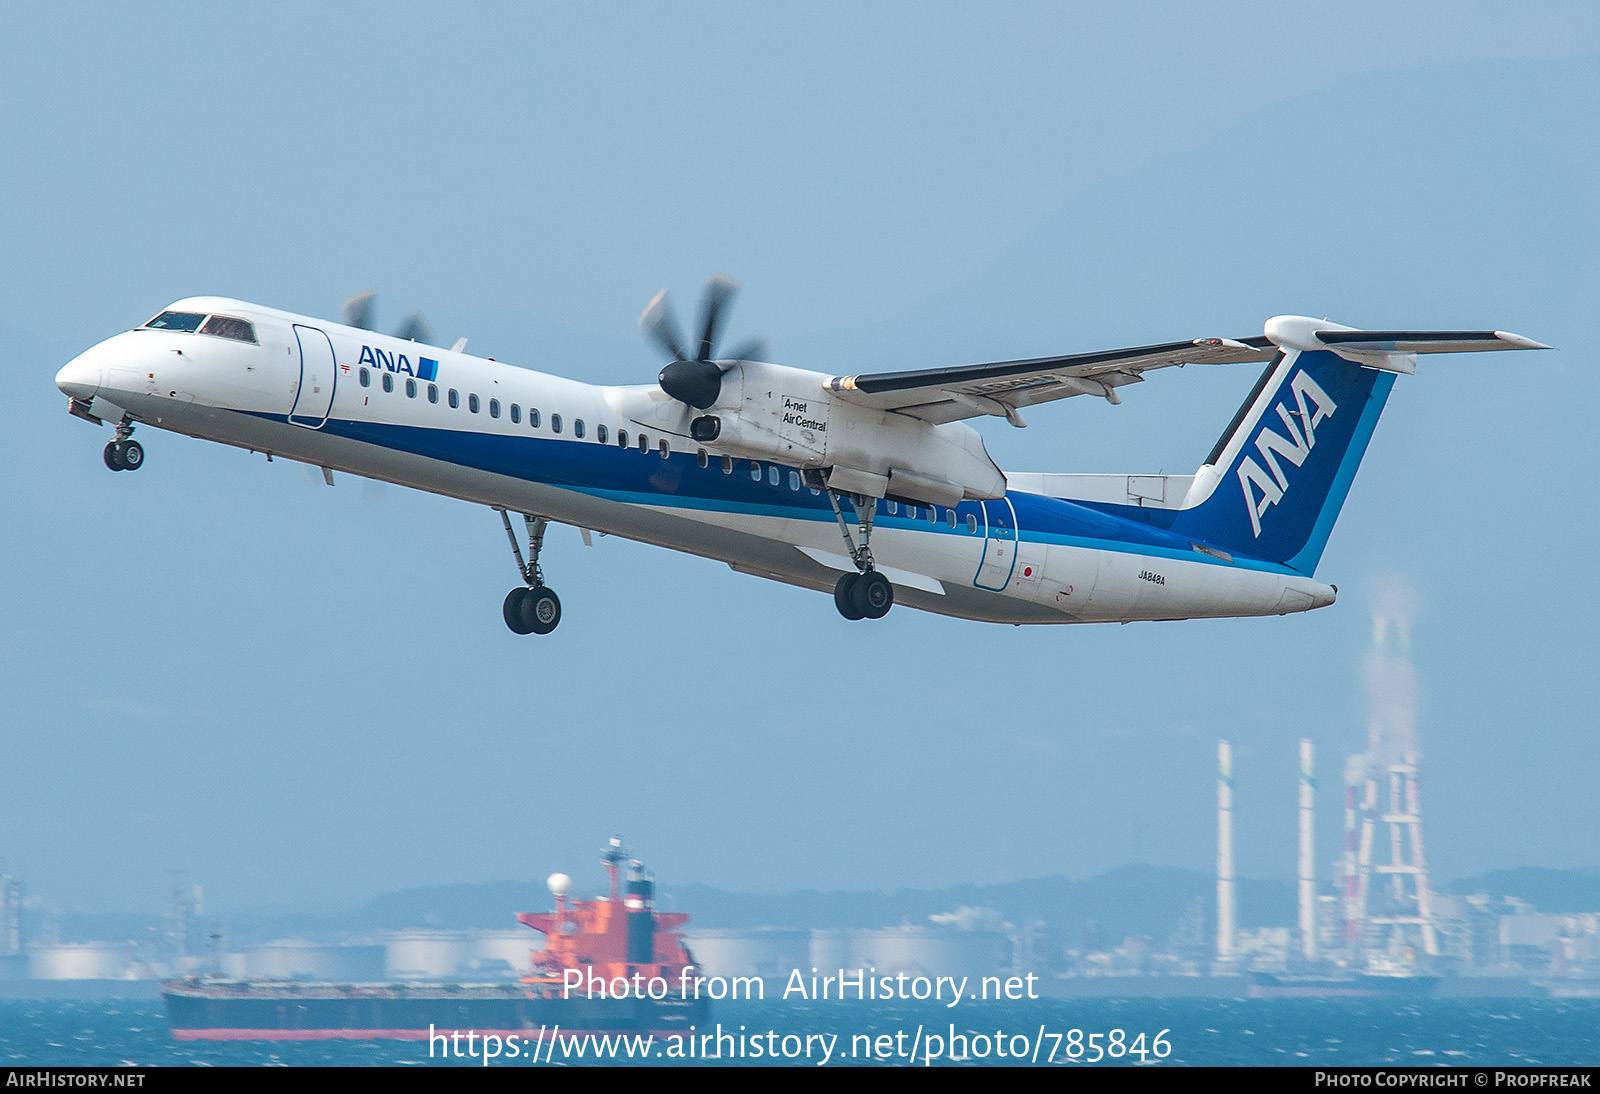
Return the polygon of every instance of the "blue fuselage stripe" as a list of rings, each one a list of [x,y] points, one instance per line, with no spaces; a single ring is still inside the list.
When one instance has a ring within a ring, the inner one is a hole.
[[[328,418],[318,431],[382,448],[626,504],[754,515],[768,518],[835,522],[827,499],[805,487],[790,489],[788,467],[780,465],[779,485],[770,484],[763,461],[759,479],[751,477],[751,460],[736,459],[731,474],[722,470],[721,458],[713,455],[707,468],[700,467],[696,453],[674,452],[664,460],[659,453],[583,441]],[[1235,554],[1231,563],[1196,551],[1191,538],[1174,534],[1158,524],[1128,519],[1092,505],[1012,490],[1007,494],[1016,512],[1018,538],[1024,542],[1054,544],[1282,574],[1293,573],[1286,566]],[[877,513],[874,526],[967,538],[967,516],[975,517],[982,537],[987,522],[980,502],[963,502],[956,505],[957,528],[936,521]],[[284,423],[286,416],[258,413],[257,417]]]

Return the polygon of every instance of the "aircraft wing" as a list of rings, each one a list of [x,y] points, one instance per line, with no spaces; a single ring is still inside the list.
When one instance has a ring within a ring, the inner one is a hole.
[[[1018,407],[1083,394],[1102,396],[1115,404],[1120,401],[1116,388],[1142,380],[1146,370],[1191,363],[1233,363],[1269,360],[1278,349],[1267,338],[1259,336],[1242,340],[1205,339],[1063,356],[830,378],[826,386],[840,397],[871,407],[899,412],[936,424],[982,415],[1004,416],[1014,425],[1023,425]]]

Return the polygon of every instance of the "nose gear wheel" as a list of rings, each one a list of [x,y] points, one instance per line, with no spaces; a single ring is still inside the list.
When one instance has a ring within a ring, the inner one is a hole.
[[[130,439],[134,428],[130,419],[125,416],[116,426],[116,438],[106,445],[103,451],[103,459],[107,468],[115,472],[138,470],[144,463],[144,451],[140,442]]]

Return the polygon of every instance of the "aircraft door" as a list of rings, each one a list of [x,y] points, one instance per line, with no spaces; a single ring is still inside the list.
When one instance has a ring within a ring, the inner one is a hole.
[[[289,415],[289,421],[293,424],[316,429],[324,425],[331,409],[337,378],[336,358],[331,342],[325,332],[317,328],[296,324],[292,327],[300,352],[300,380],[295,401]]]
[[[973,583],[976,587],[992,591],[1002,591],[1011,580],[1016,561],[1017,534],[1015,512],[1008,498],[981,503],[986,523],[984,551]]]

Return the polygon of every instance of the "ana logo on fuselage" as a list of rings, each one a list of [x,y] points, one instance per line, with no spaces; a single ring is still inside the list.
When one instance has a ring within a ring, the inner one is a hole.
[[[1281,456],[1296,467],[1301,466],[1315,444],[1315,429],[1318,424],[1335,413],[1336,405],[1308,373],[1300,371],[1291,378],[1289,386],[1296,403],[1292,412],[1284,402],[1279,402],[1275,409],[1288,434],[1288,438],[1267,427],[1261,429],[1254,442],[1271,475],[1251,456],[1245,455],[1237,471],[1255,537],[1261,534],[1261,517],[1284,497],[1291,485],[1277,457]]]
[[[391,354],[380,348],[363,345],[358,365],[369,365],[374,368],[413,376],[420,380],[431,382],[437,379],[438,360],[419,356],[414,368],[405,353]]]

